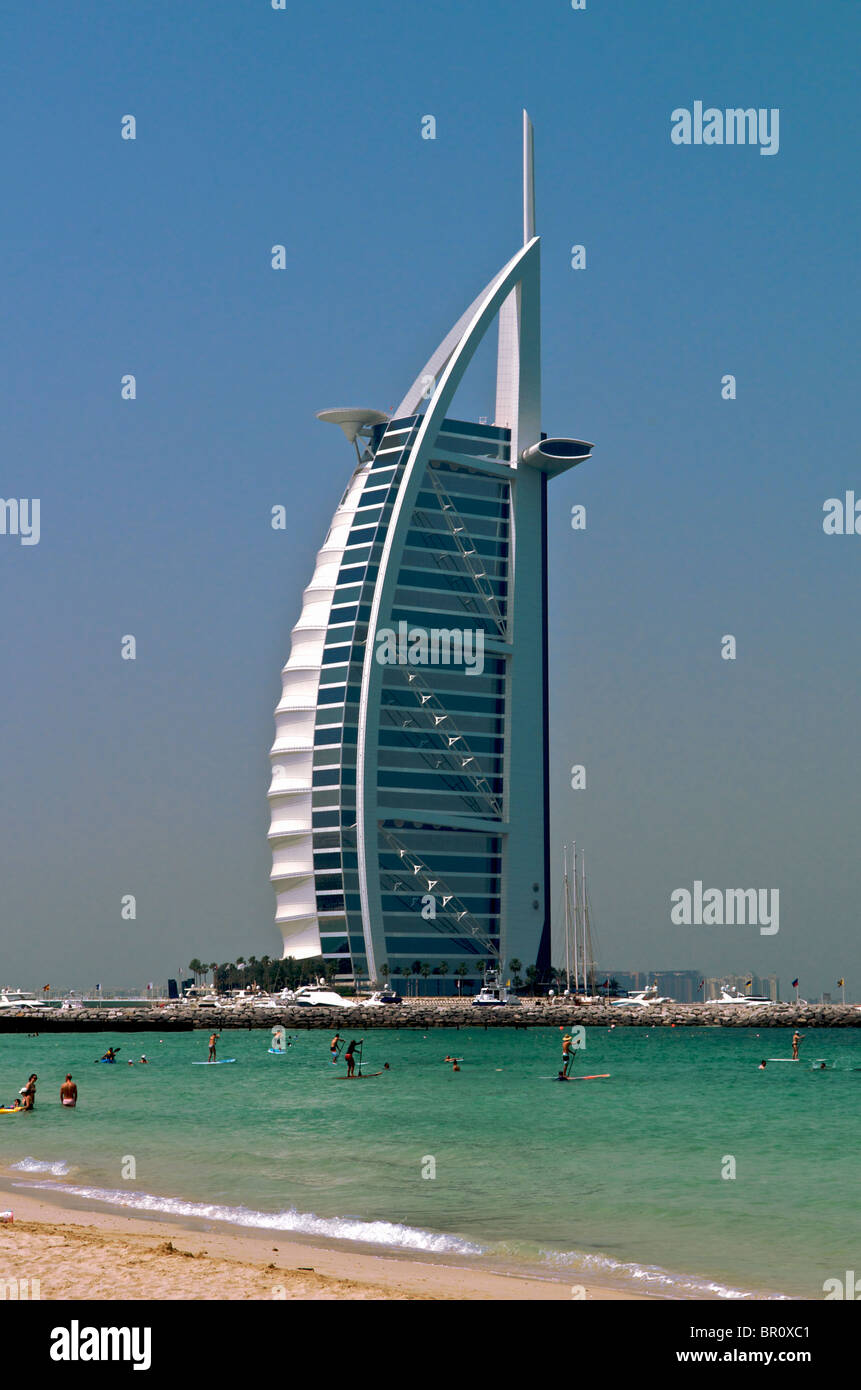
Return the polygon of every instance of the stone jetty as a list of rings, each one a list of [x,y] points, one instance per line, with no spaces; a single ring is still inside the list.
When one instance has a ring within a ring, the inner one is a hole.
[[[120,1009],[88,1009],[0,1010],[0,1033],[95,1032],[166,1032],[198,1030],[267,1029],[280,1024],[289,1032],[316,1028],[355,1034],[373,1028],[415,1029],[504,1027],[522,1029],[563,1024],[602,1027],[711,1027],[784,1028],[861,1027],[861,1005],[741,1005],[667,1004],[644,1007],[586,1005],[563,999],[523,999],[518,1006],[476,1007],[469,1000],[420,998],[389,1006],[344,1008],[287,1005],[281,1008],[163,1005],[131,1006]]]

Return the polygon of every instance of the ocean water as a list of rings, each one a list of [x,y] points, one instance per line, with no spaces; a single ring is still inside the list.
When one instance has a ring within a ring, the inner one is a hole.
[[[861,1030],[809,1031],[798,1063],[757,1068],[761,1057],[789,1057],[791,1030],[628,1028],[589,1028],[575,1071],[611,1074],[609,1080],[560,1085],[544,1079],[559,1070],[559,1029],[367,1030],[364,1070],[389,1072],[357,1083],[335,1081],[346,1069],[330,1065],[328,1031],[301,1031],[283,1057],[269,1055],[267,1030],[224,1032],[218,1056],[236,1058],[235,1066],[194,1066],[206,1058],[208,1034],[0,1036],[0,1102],[9,1104],[32,1070],[39,1074],[36,1111],[30,1115],[0,1116],[0,1168],[7,1180],[84,1199],[100,1209],[151,1212],[439,1258],[528,1271],[573,1285],[590,1279],[672,1295],[823,1297],[823,1281],[861,1267],[861,1207],[858,1176]],[[62,1109],[57,1093],[67,1070],[80,1086],[77,1110]],[[116,1066],[93,1063],[112,1040],[122,1048]],[[458,1074],[442,1061],[447,1052],[464,1058]],[[811,1058],[825,1057],[834,1068],[812,1071]],[[146,1051],[150,1066],[126,1065]]]

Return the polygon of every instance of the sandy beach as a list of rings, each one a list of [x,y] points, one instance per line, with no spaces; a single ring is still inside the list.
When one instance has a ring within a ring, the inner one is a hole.
[[[99,1300],[269,1300],[273,1299],[340,1300],[572,1300],[571,1286],[562,1283],[495,1273],[481,1269],[295,1242],[272,1234],[192,1230],[175,1223],[65,1207],[8,1184],[0,1192],[0,1208],[14,1210],[14,1223],[0,1225],[0,1283],[15,1280],[39,1281],[39,1296],[44,1300],[86,1299]],[[640,1295],[589,1285],[585,1297],[592,1300],[630,1300]]]

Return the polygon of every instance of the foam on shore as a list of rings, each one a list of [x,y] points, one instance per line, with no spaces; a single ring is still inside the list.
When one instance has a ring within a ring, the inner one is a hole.
[[[289,1208],[276,1214],[248,1208],[197,1202],[145,1193],[41,1181],[26,1184],[27,1190],[49,1190],[140,1212],[155,1212],[176,1217],[219,1221],[240,1227],[289,1232],[301,1235],[378,1245],[390,1248],[439,1254],[480,1255],[486,1253],[483,1247],[455,1236],[443,1235],[393,1222],[365,1220],[351,1216],[327,1218]]]

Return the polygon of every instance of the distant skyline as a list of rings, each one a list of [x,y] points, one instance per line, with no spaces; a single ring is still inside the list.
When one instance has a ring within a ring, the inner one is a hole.
[[[562,842],[585,847],[597,960],[779,977],[815,997],[845,977],[848,998],[861,997],[859,780],[853,756],[858,699],[861,536],[822,525],[861,483],[855,456],[858,196],[854,59],[859,12],[830,0],[732,16],[715,0],[688,8],[661,0],[643,9],[441,2],[416,14],[384,0],[370,14],[340,2],[282,12],[213,0],[203,14],[141,0],[133,18],[108,8],[11,13],[5,22],[6,272],[3,278],[3,499],[40,499],[38,544],[0,533],[3,628],[3,794],[0,812],[0,984],[160,982],[190,958],[278,955],[265,801],[279,674],[320,540],[351,472],[345,441],[313,418],[326,405],[394,406],[437,341],[521,240],[518,175],[521,107],[534,119],[537,226],[542,237],[543,429],[595,441],[594,458],[557,482],[550,505],[551,853],[557,960],[560,956]],[[698,882],[722,891],[779,891],[779,929],[673,923],[671,895]],[[673,111],[702,108],[779,111],[779,148],[673,143]],[[478,355],[461,402],[472,418],[493,415],[492,352]],[[274,506],[287,507],[285,530],[270,526]],[[585,529],[571,529],[573,506],[585,507]],[[585,767],[585,789],[571,789],[573,767]],[[276,245],[286,247],[285,270],[271,268]]]

